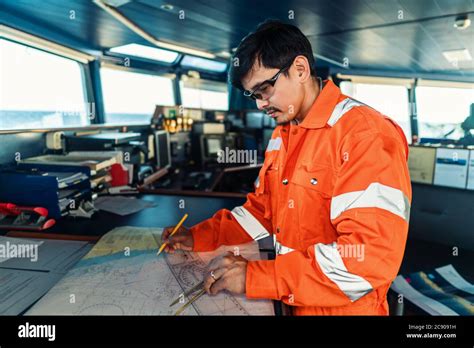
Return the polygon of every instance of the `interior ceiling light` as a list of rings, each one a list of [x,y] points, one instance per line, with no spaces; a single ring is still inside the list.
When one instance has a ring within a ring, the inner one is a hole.
[[[134,43],[130,44],[114,47],[109,50],[112,52],[154,60],[161,61],[168,63],[173,63],[178,57],[180,54],[174,51],[164,50],[159,48],[158,48]]]
[[[467,29],[470,25],[471,24],[471,20],[466,16],[468,15],[462,15],[464,16],[460,16],[456,17],[454,24],[454,27],[458,29],[459,30],[463,30]]]
[[[229,58],[231,57],[231,53],[227,51],[222,51],[218,53],[215,54],[218,56],[224,58]]]
[[[169,4],[163,4],[159,7],[162,9],[168,11],[172,11],[174,9],[173,5]]]
[[[109,5],[102,0],[93,0],[94,3],[108,13],[127,27],[146,40],[159,47],[180,52],[211,59],[216,58],[216,55],[201,50],[190,48],[182,46],[161,41],[152,35],[147,32],[135,23],[129,19],[120,12],[114,7]]]
[[[132,1],[130,0],[103,0],[105,3],[111,6],[115,7],[119,7],[124,5]]]
[[[446,59],[451,63],[469,61],[473,60],[468,50],[466,49],[458,49],[456,50],[443,51],[443,54]]]

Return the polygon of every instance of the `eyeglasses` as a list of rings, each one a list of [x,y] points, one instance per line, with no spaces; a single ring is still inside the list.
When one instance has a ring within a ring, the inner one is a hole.
[[[270,98],[274,92],[274,86],[281,74],[291,66],[291,64],[282,68],[271,78],[262,82],[252,91],[244,90],[243,95],[250,98],[254,100],[261,100]]]

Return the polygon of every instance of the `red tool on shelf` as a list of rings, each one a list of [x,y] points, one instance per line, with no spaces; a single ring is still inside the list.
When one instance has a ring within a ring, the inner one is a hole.
[[[41,207],[28,207],[18,206],[12,203],[4,203],[0,202],[0,229],[19,230],[23,230],[38,231],[47,229],[53,226],[55,223],[55,219],[48,219],[48,209]]]

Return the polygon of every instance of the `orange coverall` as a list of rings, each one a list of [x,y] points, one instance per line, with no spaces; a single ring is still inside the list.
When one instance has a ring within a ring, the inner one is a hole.
[[[265,153],[265,160],[255,184],[255,192],[248,194],[246,203],[230,211],[225,209],[219,211],[211,218],[191,227],[195,251],[210,251],[221,245],[237,245],[273,235],[277,255],[275,260],[249,261],[246,276],[246,297],[252,299],[276,299],[290,305],[294,315],[388,315],[387,292],[400,267],[406,243],[411,199],[411,184],[407,165],[408,145],[402,130],[395,122],[373,109],[344,95],[334,83],[328,80],[301,124],[287,124],[276,127]]]

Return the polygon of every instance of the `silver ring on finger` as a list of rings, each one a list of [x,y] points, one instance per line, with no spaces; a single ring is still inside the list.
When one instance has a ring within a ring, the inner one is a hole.
[[[214,271],[211,271],[210,275],[216,282],[217,278],[215,276]]]

